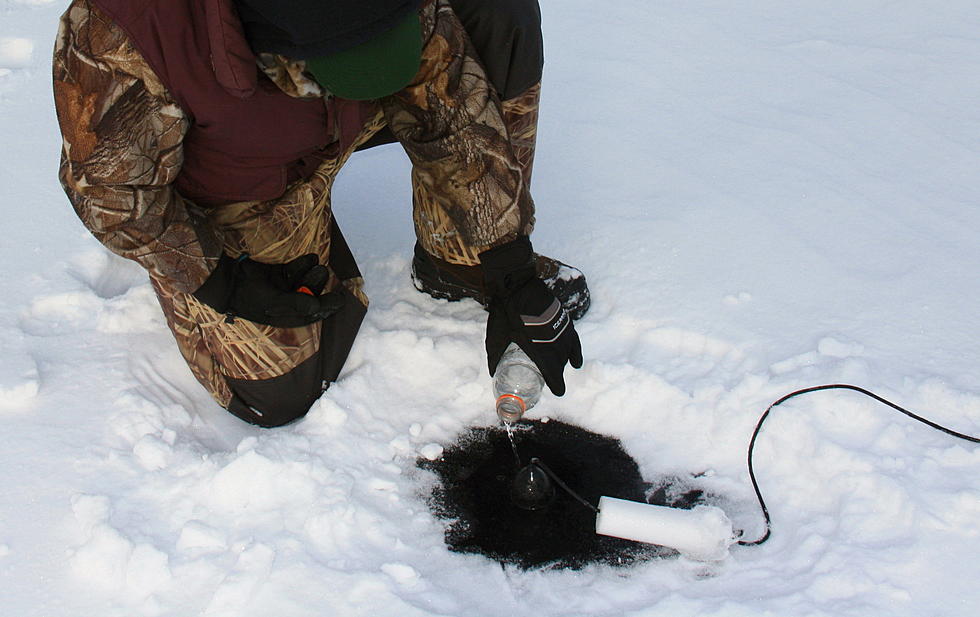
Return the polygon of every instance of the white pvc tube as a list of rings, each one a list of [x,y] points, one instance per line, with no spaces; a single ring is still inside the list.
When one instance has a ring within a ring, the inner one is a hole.
[[[734,541],[733,525],[723,511],[717,507],[700,505],[691,510],[666,507],[603,496],[599,502],[599,512],[596,519],[596,534],[604,535],[670,547],[693,559],[704,561],[719,561],[727,555],[729,547]]]

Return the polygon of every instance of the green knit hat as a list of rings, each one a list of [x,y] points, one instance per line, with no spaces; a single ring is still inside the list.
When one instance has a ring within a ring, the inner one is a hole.
[[[394,93],[406,87],[418,73],[421,63],[422,39],[420,19],[417,12],[412,11],[403,19],[397,22],[393,28],[354,47],[305,61],[308,70],[319,83],[337,97],[355,100],[367,100],[380,98]]]

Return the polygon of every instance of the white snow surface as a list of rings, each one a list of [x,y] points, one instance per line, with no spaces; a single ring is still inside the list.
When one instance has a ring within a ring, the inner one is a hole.
[[[442,524],[422,500],[434,478],[414,469],[417,456],[436,457],[464,428],[495,421],[482,341],[485,315],[475,303],[434,301],[412,288],[409,162],[397,146],[356,155],[337,183],[334,206],[367,279],[372,306],[344,373],[301,422],[274,431],[245,426],[215,406],[181,361],[141,269],[107,253],[77,221],[56,179],[60,142],[50,94],[50,51],[64,0],[0,0],[0,200],[5,228],[0,248],[0,599],[0,614],[20,617],[465,615],[606,616],[975,616],[980,608],[980,449],[921,425],[853,392],[823,392],[792,400],[774,411],[757,446],[757,472],[774,520],[773,537],[761,547],[737,547],[717,566],[670,558],[626,569],[523,572],[445,550]],[[744,462],[749,436],[761,412],[778,397],[800,387],[833,382],[859,384],[963,433],[980,434],[980,34],[980,4],[973,0],[684,2],[542,0],[548,54],[534,185],[538,214],[535,247],[585,270],[593,293],[593,309],[579,325],[586,366],[567,373],[568,395],[544,398],[531,416],[556,418],[620,438],[647,478],[702,473],[737,528],[756,538],[763,528]]]

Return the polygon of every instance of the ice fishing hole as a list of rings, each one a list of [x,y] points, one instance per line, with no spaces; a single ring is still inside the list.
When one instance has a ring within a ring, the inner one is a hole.
[[[620,567],[677,554],[672,549],[596,535],[594,513],[560,489],[547,507],[537,510],[521,509],[512,499],[514,479],[518,469],[506,431],[499,427],[478,427],[467,430],[434,461],[420,457],[416,465],[435,473],[437,480],[427,501],[435,514],[446,523],[445,542],[451,551],[483,555],[498,562],[524,568],[579,569],[591,563]],[[648,483],[641,477],[637,463],[625,451],[617,439],[552,419],[548,422],[522,421],[515,432],[517,451],[524,465],[536,456],[576,492],[594,505],[602,495],[687,509],[705,500],[703,491],[670,478]]]

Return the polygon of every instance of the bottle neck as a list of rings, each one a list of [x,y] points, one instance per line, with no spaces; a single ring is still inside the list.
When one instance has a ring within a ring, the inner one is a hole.
[[[512,394],[504,394],[498,397],[496,404],[496,409],[498,417],[504,422],[509,424],[520,420],[526,410],[526,403],[519,397]]]

